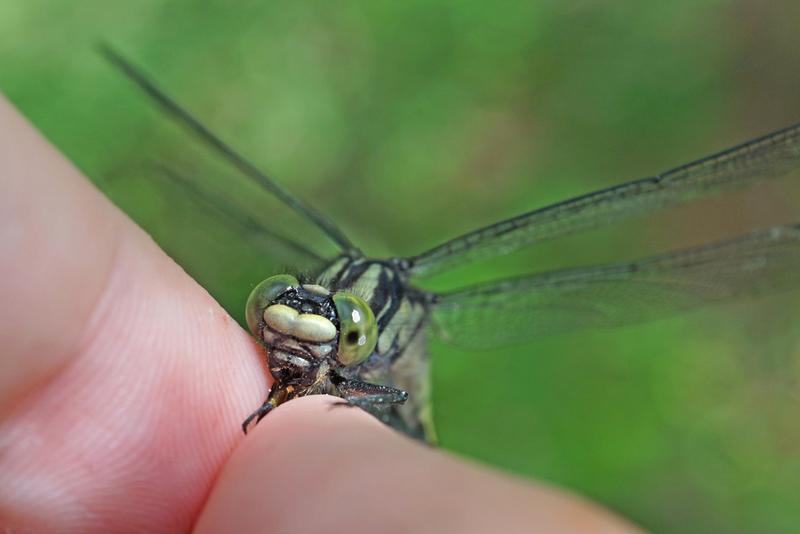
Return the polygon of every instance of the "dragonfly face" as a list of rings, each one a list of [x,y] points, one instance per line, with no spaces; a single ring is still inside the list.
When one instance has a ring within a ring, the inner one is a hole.
[[[298,387],[307,388],[327,378],[321,367],[329,367],[337,362],[338,329],[339,319],[330,292],[322,287],[300,284],[293,276],[279,275],[267,279],[255,288],[249,299],[247,313],[252,334],[270,350],[269,368],[276,380],[283,382],[296,381]]]
[[[333,394],[362,407],[390,424],[403,428],[409,433],[432,439],[432,430],[424,428],[419,411],[425,407],[417,401],[402,407],[407,398],[406,388],[420,390],[419,385],[427,382],[425,351],[413,350],[411,342],[427,320],[427,308],[432,296],[406,286],[401,264],[344,255],[327,266],[313,283],[302,283],[292,275],[277,275],[266,279],[253,290],[248,301],[246,315],[250,331],[268,350],[268,368],[275,381],[266,402],[243,423],[245,432],[251,421],[259,420],[275,407],[292,398],[312,394]],[[398,369],[408,367],[419,370],[404,380]],[[414,329],[407,328],[408,323],[416,325]],[[421,393],[415,401],[424,400]]]
[[[248,302],[247,321],[253,333],[268,349],[268,363],[275,382],[264,404],[244,422],[244,427],[284,401],[304,394],[331,393],[367,410],[394,427],[413,436],[433,441],[427,349],[428,326],[432,324],[442,340],[466,348],[498,347],[543,336],[589,328],[613,327],[656,319],[706,304],[734,298],[800,288],[800,225],[790,224],[762,229],[740,237],[632,261],[536,273],[472,285],[447,293],[432,294],[415,288],[413,281],[473,261],[495,257],[542,241],[769,180],[800,169],[800,125],[791,126],[653,176],[627,182],[538,209],[471,231],[411,257],[382,260],[366,258],[336,225],[260,171],[169,98],[135,68],[111,49],[105,55],[177,121],[232,167],[317,227],[338,247],[339,257],[327,260],[291,238],[274,233],[229,196],[213,194],[183,174],[161,164],[162,177],[188,190],[196,201],[247,229],[307,259],[317,276],[305,283],[289,275],[272,276],[259,284]]]
[[[266,279],[253,290],[248,301],[246,314],[249,326],[254,336],[269,349],[268,364],[276,383],[264,410],[268,410],[291,398],[308,394],[333,393],[341,380],[339,369],[359,364],[371,354],[377,342],[377,327],[374,315],[368,304],[358,296],[342,291],[334,292],[318,284],[302,284],[292,275],[278,275]]]

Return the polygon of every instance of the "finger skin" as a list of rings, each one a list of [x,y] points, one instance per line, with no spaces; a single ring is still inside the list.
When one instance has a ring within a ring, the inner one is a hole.
[[[0,407],[8,408],[11,400],[49,376],[65,364],[107,283],[114,259],[121,217],[77,171],[54,150],[41,150],[42,140],[0,95],[0,303],[0,339],[2,343],[2,357],[0,361]]]
[[[110,203],[0,98],[0,300],[0,496],[0,530],[15,532],[173,532],[189,530],[202,512],[197,529],[202,532],[260,531],[301,533],[319,530],[361,532],[628,531],[627,526],[596,507],[559,492],[497,475],[406,439],[357,409],[329,409],[326,397],[299,399],[275,410],[243,441],[239,423],[260,402],[267,387],[262,353],[230,317],[146,236]]]
[[[196,527],[196,533],[235,532],[262,532],[296,534],[327,532],[368,533],[447,532],[469,533],[506,532],[639,532],[635,528],[594,505],[553,488],[528,483],[482,468],[401,436],[361,410],[333,405],[330,397],[317,396],[298,399],[279,407],[258,425],[227,462]]]
[[[240,421],[260,403],[267,388],[262,352],[218,304],[51,147],[5,100],[0,99],[0,303],[0,499],[0,530],[43,532],[131,531],[172,532],[190,529],[224,460],[242,437]]]

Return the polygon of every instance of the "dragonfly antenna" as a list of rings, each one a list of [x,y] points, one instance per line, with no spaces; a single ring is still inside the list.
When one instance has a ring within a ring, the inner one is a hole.
[[[98,47],[101,54],[113,65],[119,69],[165,111],[174,120],[185,127],[207,144],[231,164],[256,182],[297,213],[314,223],[319,228],[344,251],[356,251],[356,247],[334,223],[300,199],[293,195],[239,154],[212,132],[196,118],[170,98],[137,68],[109,45],[101,42]]]

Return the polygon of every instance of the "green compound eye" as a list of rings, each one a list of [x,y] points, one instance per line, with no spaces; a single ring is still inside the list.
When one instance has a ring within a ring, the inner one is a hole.
[[[333,298],[340,324],[340,331],[337,358],[340,363],[346,366],[355,365],[365,360],[373,351],[378,340],[377,324],[372,310],[364,300],[354,294],[343,292],[337,292]]]
[[[299,287],[299,281],[293,276],[284,274],[270,277],[259,283],[252,291],[248,299],[246,306],[246,320],[251,333],[258,336],[257,329],[262,317],[265,308],[284,292],[292,287]]]

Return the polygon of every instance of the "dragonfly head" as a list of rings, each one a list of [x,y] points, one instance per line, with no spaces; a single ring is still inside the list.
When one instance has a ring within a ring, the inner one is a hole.
[[[344,291],[333,292],[322,286],[311,284],[302,284],[292,275],[277,275],[266,279],[255,287],[248,300],[246,314],[248,325],[254,336],[270,350],[269,358],[270,370],[277,381],[288,380],[303,382],[305,378],[315,378],[321,362],[327,362],[326,368],[345,367],[356,365],[364,361],[373,351],[377,342],[377,324],[372,310],[364,300],[354,294]]]

